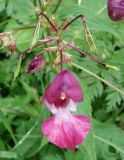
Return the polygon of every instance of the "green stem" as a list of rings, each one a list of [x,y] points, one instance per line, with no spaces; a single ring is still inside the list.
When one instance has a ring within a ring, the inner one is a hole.
[[[72,62],[72,65],[86,72],[99,80],[110,87],[118,92],[123,95],[124,95],[124,91],[121,90],[109,82],[100,77],[92,72],[88,70],[87,69],[80,66]]]

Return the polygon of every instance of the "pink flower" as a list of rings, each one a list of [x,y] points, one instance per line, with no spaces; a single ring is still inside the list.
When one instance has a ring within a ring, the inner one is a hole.
[[[45,63],[44,59],[39,55],[36,55],[33,60],[29,63],[28,68],[27,74],[28,73],[33,73],[37,71],[38,71],[44,67]]]
[[[73,115],[72,112],[76,111],[76,109],[77,103],[82,101],[83,99],[83,94],[79,83],[76,78],[75,78],[71,72],[64,70],[57,75],[53,81],[47,88],[44,93],[43,100],[48,109],[53,113],[53,116],[44,121],[42,125],[42,131],[48,140],[59,147],[62,148],[70,149],[74,151],[75,146],[76,146],[83,142],[85,139],[90,129],[90,119],[83,115]]]
[[[108,14],[110,18],[114,21],[117,21],[124,20],[124,0],[108,0]]]

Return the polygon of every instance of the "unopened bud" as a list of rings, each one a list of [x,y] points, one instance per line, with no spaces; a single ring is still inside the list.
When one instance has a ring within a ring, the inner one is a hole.
[[[1,47],[5,48],[3,47],[8,47],[8,46],[10,39],[6,33],[5,31],[5,33],[1,33],[0,36],[0,47],[3,48]]]
[[[68,64],[70,65],[72,61],[72,60],[71,56],[66,54],[66,55],[63,56],[63,61]]]
[[[47,36],[45,39],[41,40],[39,40],[45,44],[48,44],[52,42],[53,40],[54,42],[54,38],[51,36]]]
[[[63,44],[61,43],[59,43],[58,48],[59,51],[62,51],[64,48]]]
[[[36,14],[39,15],[41,11],[40,8],[36,7],[35,10]]]
[[[45,62],[43,58],[39,55],[36,55],[33,60],[29,63],[28,68],[27,74],[28,73],[33,73],[38,71],[44,67],[45,66]]]
[[[63,53],[63,62],[68,64],[69,66],[71,64],[72,60],[71,55],[67,54],[68,53]],[[60,64],[60,55],[58,55],[55,60],[54,64],[56,65],[54,66],[59,66]]]
[[[15,40],[11,40],[8,45],[8,48],[11,53],[15,51],[16,49]]]

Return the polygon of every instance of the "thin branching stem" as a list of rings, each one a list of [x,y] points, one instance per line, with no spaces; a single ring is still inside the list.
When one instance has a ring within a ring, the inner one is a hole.
[[[39,15],[40,16],[46,17],[45,18],[54,30],[57,34],[58,30],[58,28],[53,24],[47,16],[47,15],[41,12]]]
[[[84,52],[78,48],[72,45],[68,44],[67,45],[67,46],[80,53],[87,57],[98,64],[104,66],[102,67],[106,67],[108,65],[106,63],[102,62],[101,61],[96,59],[90,55]]]
[[[60,50],[60,60],[61,72],[63,69],[63,59],[62,50]]]
[[[22,30],[34,29],[36,26],[24,26],[26,27],[21,27],[13,29],[12,32],[14,32]]]
[[[84,25],[86,23],[85,16],[83,15],[79,15],[73,19],[69,22],[64,25],[62,25],[62,30],[66,30],[65,29],[69,27],[67,26],[69,26],[75,21],[80,18],[81,18],[81,19],[83,22]]]
[[[24,55],[32,51],[32,49],[39,48],[37,47],[41,47],[46,44],[42,42],[42,43],[37,44],[33,46],[31,47],[33,48],[29,48],[22,52],[20,56],[23,58]],[[53,41],[55,40],[51,39],[46,42],[48,43]]]

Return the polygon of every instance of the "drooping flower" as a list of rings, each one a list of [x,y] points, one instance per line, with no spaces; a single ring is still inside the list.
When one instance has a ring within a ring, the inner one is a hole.
[[[29,63],[28,68],[27,74],[28,73],[33,73],[37,71],[38,71],[44,67],[45,63],[44,59],[39,55],[36,55],[33,60]]]
[[[108,0],[108,14],[110,18],[114,21],[119,21],[124,20],[124,0]]]
[[[70,149],[74,151],[75,146],[76,146],[83,142],[85,139],[89,131],[90,127],[90,122],[89,118],[83,115],[73,115],[72,112],[76,111],[77,103],[82,101],[83,99],[83,94],[79,83],[76,78],[75,78],[71,72],[64,70],[57,75],[53,81],[47,88],[44,93],[43,100],[46,106],[53,114],[53,116],[44,121],[42,125],[42,131],[48,140],[59,147],[62,148]]]

